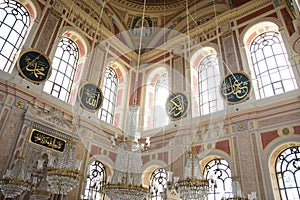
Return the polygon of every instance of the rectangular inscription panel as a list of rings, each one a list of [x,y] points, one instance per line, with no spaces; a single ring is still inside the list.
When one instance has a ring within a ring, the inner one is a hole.
[[[36,144],[59,152],[63,152],[65,147],[66,141],[49,135],[42,132],[38,130],[34,129],[33,129],[31,133],[30,140],[30,142]]]

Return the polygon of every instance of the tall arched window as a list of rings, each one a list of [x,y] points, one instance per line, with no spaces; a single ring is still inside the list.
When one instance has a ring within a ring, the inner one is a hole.
[[[282,200],[296,199],[300,199],[300,146],[295,146],[286,149],[279,154],[276,160],[275,166],[275,170],[277,179],[278,187],[280,194]]]
[[[249,30],[245,36],[245,42],[247,46],[250,53],[249,58],[251,72],[256,81],[254,85],[256,98],[259,99],[268,97],[276,95],[297,89],[297,84],[295,79],[293,70],[289,61],[288,56],[281,34],[279,33],[278,26],[273,23],[269,22],[265,22],[256,25]]]
[[[11,72],[13,62],[15,61],[15,57],[19,50],[26,34],[28,28],[30,24],[30,19],[29,14],[26,8],[21,4],[15,1],[1,1],[0,6],[0,64],[0,70],[7,72]]]
[[[155,85],[154,96],[154,100],[153,119],[153,128],[161,127],[168,124],[168,117],[166,113],[165,106],[167,98],[169,94],[169,83],[168,74],[166,73],[162,75],[161,75],[157,81]]]
[[[104,165],[99,161],[97,160],[95,161],[93,161],[88,167],[86,183],[86,186],[84,191],[84,195],[83,199],[89,199],[98,200],[102,200],[104,196],[102,192],[101,194],[101,190],[103,185],[106,180],[106,173]]]
[[[150,199],[161,200],[167,198],[164,198],[166,194],[167,184],[167,174],[166,170],[162,168],[157,168],[159,169],[154,170],[150,178],[150,185],[149,183],[150,191]]]
[[[53,61],[52,66],[52,73],[50,77],[46,82],[44,87],[44,91],[49,93],[58,98],[66,102],[68,102],[72,86],[74,79],[74,77],[77,67],[79,56],[78,48],[75,42],[69,38],[63,37],[60,41],[57,47]]]
[[[231,169],[230,169],[227,161],[221,158],[216,158],[218,159],[214,159],[207,163],[204,169],[204,175],[205,179],[210,180],[209,183],[209,188],[210,188],[208,196],[208,200],[221,199],[225,196],[227,198],[228,196],[229,198],[232,193],[232,178]]]
[[[114,114],[116,99],[117,95],[118,83],[118,79],[116,71],[111,67],[109,65],[106,69],[104,79],[102,85],[102,90],[104,98],[103,104],[102,107],[99,112],[99,118],[104,121],[108,123],[113,123]]]
[[[219,92],[220,76],[219,64],[217,54],[213,53],[211,53],[203,58],[199,64],[198,71],[199,94],[200,112],[201,115],[205,115],[208,114],[224,109],[223,101],[220,96]]]

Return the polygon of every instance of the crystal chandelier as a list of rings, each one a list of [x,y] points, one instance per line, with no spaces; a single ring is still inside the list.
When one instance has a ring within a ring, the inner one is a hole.
[[[189,151],[187,156],[186,165],[184,169],[184,179],[182,180],[176,181],[175,186],[175,187],[183,200],[197,200],[206,199],[206,198],[208,194],[209,184],[208,180],[205,180],[201,174],[201,172],[199,164],[200,159],[198,155],[197,155],[195,151]]]
[[[246,199],[243,193],[240,183],[240,178],[238,177],[232,177],[232,197],[227,198],[226,200],[246,200]]]
[[[81,175],[80,173],[81,161],[75,159],[75,150],[76,150],[75,146],[73,142],[68,142],[66,145],[65,151],[56,164],[54,163],[54,159],[56,159],[52,156],[50,157],[49,162],[46,180],[48,181],[50,188],[49,188],[51,193],[58,194],[66,195],[68,192],[75,188],[75,187],[79,182]]]
[[[138,132],[139,116],[139,107],[137,104],[138,93],[137,95],[138,85],[140,64],[140,60],[142,47],[142,41],[144,25],[144,21],[146,4],[146,0],[144,1],[141,30],[139,44],[137,63],[135,78],[134,91],[134,100],[133,105],[130,105],[128,111],[126,131],[125,131],[124,135],[119,138],[117,134],[111,138],[112,146],[118,148],[117,153],[114,172],[111,182],[106,183],[102,188],[102,192],[106,194],[111,200],[142,200],[147,198],[149,192],[148,189],[142,186],[141,173],[142,162],[141,153],[147,150],[150,146],[150,137],[146,137],[145,141],[142,141]]]
[[[40,159],[36,162],[38,162],[37,167],[37,171],[32,174],[33,178],[33,184],[34,186],[32,190],[31,191],[30,200],[47,200],[50,198],[51,194],[49,191],[49,188],[48,183],[46,179],[45,173],[46,173],[43,167],[44,161],[43,159]]]
[[[137,128],[139,112],[139,107],[135,105],[131,105],[129,108],[127,126],[125,136],[119,138],[117,134],[111,138],[112,145],[118,148],[117,150],[117,154],[114,173],[111,182],[109,182],[103,186],[102,191],[104,193],[112,200],[141,200],[145,199],[148,195],[148,189],[142,186],[141,177],[141,168],[142,164],[141,153],[146,150],[150,147],[150,138],[147,137],[144,144],[140,140],[140,136],[137,132]]]
[[[0,187],[1,191],[5,198],[14,198],[22,194],[23,192],[28,191],[31,189],[30,173],[26,173],[25,168],[26,170],[25,163],[25,158],[23,157],[19,157],[12,169],[7,169],[5,175],[4,173],[3,177],[0,181]]]
[[[31,191],[30,200],[48,200],[50,198],[51,194],[49,191],[48,182],[47,182],[45,177],[43,177],[41,181],[37,187],[36,187]]]

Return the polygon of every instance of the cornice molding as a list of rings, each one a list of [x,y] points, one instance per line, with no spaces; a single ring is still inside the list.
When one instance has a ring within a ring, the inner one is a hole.
[[[187,38],[190,37],[191,41],[199,39],[199,35],[206,35],[209,33],[216,31],[217,26],[225,24],[231,21],[236,20],[245,16],[246,16],[260,8],[262,8],[272,4],[274,2],[271,0],[262,0],[260,1],[251,1],[237,8],[232,9],[217,16],[199,26],[197,26],[189,31],[189,37],[186,33],[182,33],[178,36],[176,36],[168,40],[163,46],[153,50],[144,54],[143,58],[149,57],[153,58],[159,56],[160,49],[169,49],[176,53],[180,55],[185,50],[180,49],[182,44],[187,44]],[[193,48],[198,44],[191,44],[191,48]],[[225,32],[220,34],[227,33]]]
[[[177,11],[184,8],[186,3],[184,2],[186,1],[178,1],[174,3],[169,2],[163,3],[161,3],[157,5],[151,4],[146,5],[146,9],[148,14],[151,13],[155,13],[156,15],[159,13],[169,14],[173,14]],[[111,4],[119,8],[124,9],[124,7],[128,9],[133,12],[136,12],[141,13],[143,9],[144,5],[142,4],[135,3],[125,0],[111,0]],[[158,2],[164,2],[160,0],[159,0]]]

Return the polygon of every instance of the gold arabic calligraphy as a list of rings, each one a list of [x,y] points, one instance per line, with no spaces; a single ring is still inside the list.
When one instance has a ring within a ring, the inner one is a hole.
[[[100,97],[100,92],[94,92],[93,89],[89,89],[85,88],[85,92],[86,98],[85,100],[86,104],[93,106],[95,108],[97,107]]]
[[[239,99],[243,99],[248,93],[249,92],[248,83],[244,81],[242,81],[240,77],[236,76],[232,77],[234,78],[229,77],[227,80],[225,78],[224,82],[225,86],[222,89],[222,93],[225,97],[230,98],[235,98],[235,97]]]
[[[171,99],[170,100],[168,103],[168,114],[173,116],[176,117],[181,116],[185,111],[184,99],[182,95],[177,95]]]
[[[37,79],[40,76],[45,76],[45,73],[44,72],[47,67],[44,62],[42,62],[38,60],[40,56],[39,54],[39,56],[32,60],[30,57],[26,56],[25,60],[26,64],[26,70],[29,72],[33,73],[33,74]]]
[[[50,148],[61,151],[61,149],[62,149],[64,145],[63,141],[58,140],[54,137],[48,136],[41,133],[35,133],[33,137],[34,141],[31,142],[33,142]]]

